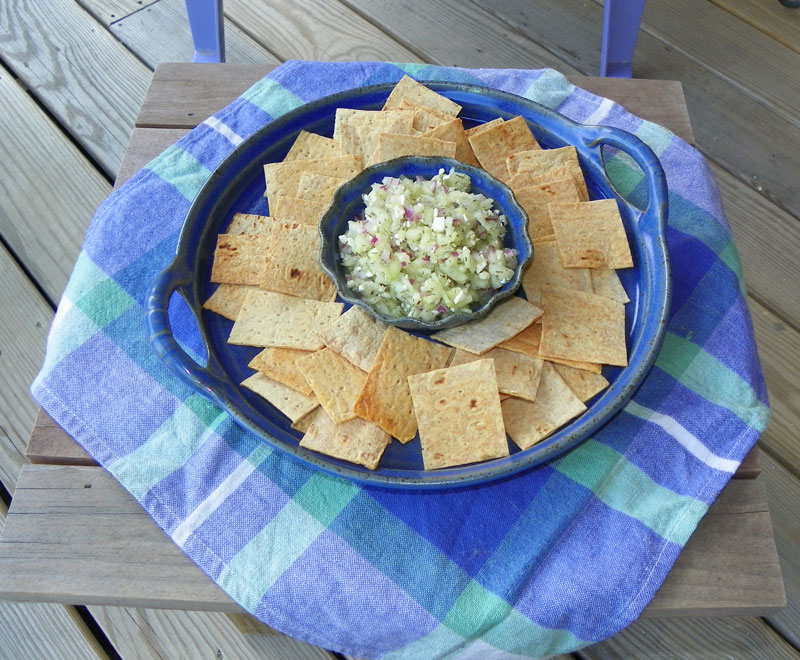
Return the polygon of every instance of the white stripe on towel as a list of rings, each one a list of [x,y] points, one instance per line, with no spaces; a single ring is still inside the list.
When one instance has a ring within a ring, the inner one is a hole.
[[[602,121],[612,109],[614,102],[610,99],[604,98],[601,103],[591,115],[582,121],[583,124],[595,125]]]
[[[203,123],[214,129],[230,141],[234,146],[238,146],[244,139],[236,133],[228,126],[214,116],[209,116]]]

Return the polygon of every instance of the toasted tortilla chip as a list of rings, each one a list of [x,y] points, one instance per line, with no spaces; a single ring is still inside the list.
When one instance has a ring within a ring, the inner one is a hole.
[[[408,376],[444,367],[450,357],[451,349],[404,332],[389,325],[386,332],[365,384],[354,407],[355,413],[361,418],[374,423],[403,443],[410,441],[416,435],[417,425],[407,381]]]
[[[316,229],[322,217],[329,208],[330,202],[326,203],[315,200],[279,195],[270,198],[269,202],[273,220],[285,223],[295,223],[307,225]]]
[[[514,190],[514,197],[529,217],[527,227],[529,235],[532,239],[536,239],[554,235],[553,229],[547,204],[554,202],[576,202],[580,201],[579,193],[572,179],[568,178],[548,183],[536,184],[532,186]]]
[[[454,158],[456,151],[456,143],[427,137],[385,133],[378,136],[377,146],[367,164],[371,165],[407,155],[426,156],[438,156]]]
[[[319,329],[328,325],[341,314],[343,307],[342,303],[315,301],[263,290],[255,290],[248,293],[241,310],[233,326],[228,342],[232,344],[266,347],[271,346],[293,348],[313,351],[323,347],[318,335]]]
[[[580,166],[575,147],[570,146],[553,149],[534,149],[527,151],[520,151],[509,156],[508,166],[512,176],[523,171],[531,172],[535,176],[547,174],[551,169],[564,167],[568,168],[576,184],[582,201],[586,201],[589,199],[583,172]]]
[[[596,394],[608,387],[609,383],[605,377],[601,374],[594,374],[587,371],[578,369],[560,364],[553,364],[554,368],[578,398],[585,403]]]
[[[268,216],[253,214],[235,213],[230,224],[227,229],[226,234],[245,234],[268,235],[273,223],[272,219]]]
[[[489,315],[483,319],[440,331],[432,336],[437,340],[477,355],[481,355],[490,349],[509,339],[523,330],[530,325],[542,314],[542,310],[519,297],[513,296],[496,305]]]
[[[335,115],[334,139],[340,142],[343,152],[362,157],[362,162],[366,163],[371,155],[376,150],[378,136],[382,133],[386,133],[410,135],[414,132],[414,112],[388,112],[359,110],[347,108],[337,108]]]
[[[291,428],[300,432],[305,433],[308,429],[310,425],[313,420],[315,411],[321,410],[321,407],[317,407],[297,420],[292,422]]]
[[[548,436],[563,425],[586,410],[585,405],[581,402],[558,374],[550,363],[545,362],[535,402],[530,402],[514,398],[503,401],[501,405],[506,432],[520,449],[526,450]]]
[[[299,358],[296,365],[307,381],[320,403],[335,424],[340,424],[356,418],[353,407],[366,381],[367,373],[330,349],[325,347],[321,350]]]
[[[313,353],[309,351],[287,348],[267,347],[256,355],[247,366],[262,373],[266,376],[295,390],[307,396],[313,397],[314,393],[295,361]]]
[[[362,158],[349,154],[338,156],[320,159],[286,161],[275,163],[269,163],[264,165],[266,189],[265,196],[271,199],[279,195],[291,197],[296,197],[299,183],[299,179],[303,172],[314,172],[340,178],[350,179],[362,170]]]
[[[399,108],[404,100],[449,114],[456,117],[461,110],[461,106],[425,86],[406,75],[396,85],[385,102],[383,109],[386,110]]]
[[[553,203],[547,206],[558,246],[562,265],[566,267],[578,267],[608,269],[628,268],[634,266],[625,230],[616,200],[612,199],[604,199],[588,202],[566,203]]]
[[[540,148],[527,123],[523,117],[519,116],[472,135],[468,139],[476,157],[483,168],[493,176],[503,181],[507,181],[511,175],[506,164],[506,159],[515,152],[533,150]]]
[[[256,373],[244,380],[241,385],[253,391],[268,401],[293,422],[297,421],[319,405],[313,397],[309,397],[269,378],[260,372]]]
[[[540,351],[542,324],[537,322],[527,328],[510,339],[500,344],[500,347],[508,350],[525,354],[534,357],[542,358]],[[579,369],[588,371],[597,374],[601,373],[601,365],[588,362],[583,362],[551,357],[547,357],[546,360],[552,362],[556,362]]]
[[[329,205],[336,190],[349,179],[329,176],[322,174],[311,172],[303,172],[300,176],[298,183],[298,189],[297,194],[300,198],[322,203]]]
[[[341,145],[334,140],[329,138],[302,130],[299,134],[286,156],[285,161],[322,159],[342,155],[341,149]]]
[[[358,305],[354,305],[322,331],[321,337],[327,347],[337,352],[364,371],[369,372],[377,355],[385,334],[387,326],[373,317]]]
[[[616,271],[611,269],[590,269],[593,293],[624,303],[629,303],[630,299],[625,290]],[[568,269],[572,271],[577,269]]]
[[[472,150],[460,119],[454,119],[428,131],[422,136],[456,142],[455,159],[476,167],[480,166],[472,151]]]
[[[460,349],[456,349],[453,358],[448,366],[456,366],[476,361],[482,359],[493,359],[499,392],[529,400],[534,401],[544,360],[519,353],[500,348],[494,348],[479,356],[469,353]]]
[[[320,238],[317,228],[309,225],[294,223],[283,223],[277,222],[274,227],[267,241],[267,261],[261,286],[267,290],[315,300],[332,301],[336,296],[336,288],[334,283],[319,265]]]
[[[545,358],[552,357],[623,366],[627,366],[627,351],[625,333],[625,317],[624,304],[592,293],[559,287],[545,286],[542,290],[542,307],[543,311],[540,355]]]
[[[453,119],[453,115],[431,108],[427,107],[404,100],[400,104],[398,109],[392,109],[391,112],[396,112],[401,111],[413,113],[413,118],[412,127],[415,132],[420,133],[424,133],[434,128],[449,122]]]
[[[486,122],[475,126],[470,128],[465,131],[468,138],[504,122],[503,118],[498,117]]]
[[[221,315],[231,320],[235,320],[240,310],[248,291],[259,288],[251,286],[224,284],[220,284],[211,296],[203,303],[203,308]]]
[[[541,290],[543,286],[548,285],[560,286],[583,291],[592,291],[592,281],[589,269],[575,268],[565,268],[561,265],[557,246],[554,240],[536,244],[532,261],[522,274],[522,285],[528,301],[534,305],[541,306]]]
[[[320,408],[309,414],[307,422],[304,417],[305,434],[299,444],[303,447],[329,456],[361,465],[371,470],[377,468],[383,453],[391,440],[391,436],[370,422],[357,418],[342,424],[335,424],[323,409]]]
[[[259,285],[263,278],[266,266],[266,252],[268,237],[254,234],[219,234],[217,240],[210,280],[216,283],[221,283],[247,285]]]
[[[408,382],[419,428],[424,469],[434,469],[508,456],[509,452],[503,424],[501,407],[493,359],[482,359],[477,361],[410,376]]]

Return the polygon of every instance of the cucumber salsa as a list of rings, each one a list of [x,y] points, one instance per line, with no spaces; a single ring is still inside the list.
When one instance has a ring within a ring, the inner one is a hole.
[[[459,312],[468,312],[482,304],[512,278],[517,264],[517,251],[503,246],[508,220],[495,206],[494,200],[482,194],[471,192],[471,180],[467,174],[441,169],[431,178],[385,177],[381,183],[374,183],[364,196],[365,210],[348,223],[348,230],[339,237],[341,260],[346,273],[347,286],[380,312],[397,318],[406,317],[430,321]]]

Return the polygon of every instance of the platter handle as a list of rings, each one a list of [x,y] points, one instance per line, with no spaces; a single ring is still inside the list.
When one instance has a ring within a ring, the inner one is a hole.
[[[220,403],[220,393],[226,390],[226,383],[208,369],[198,364],[180,347],[173,334],[168,313],[168,308],[171,297],[182,287],[190,283],[191,275],[175,268],[174,264],[160,273],[146,300],[146,315],[149,338],[157,354],[164,362],[168,368],[190,386],[202,391],[213,400]]]
[[[616,191],[606,169],[606,162],[602,147],[605,145],[616,148],[630,156],[644,172],[648,194],[648,202],[639,221],[644,231],[659,236],[664,236],[668,215],[668,188],[665,173],[658,158],[651,148],[640,139],[632,134],[609,127],[595,127],[600,131],[586,141],[587,146],[598,151],[606,178],[611,186]],[[620,198],[630,204],[623,196],[617,193]]]

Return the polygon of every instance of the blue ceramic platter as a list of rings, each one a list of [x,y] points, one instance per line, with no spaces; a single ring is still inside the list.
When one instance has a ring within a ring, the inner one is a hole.
[[[321,249],[320,262],[324,270],[335,282],[340,300],[346,303],[357,304],[382,321],[404,329],[428,332],[449,328],[485,317],[496,303],[512,295],[519,288],[523,271],[532,258],[533,247],[527,232],[527,215],[506,185],[483,170],[452,159],[436,157],[405,156],[369,167],[338,189],[329,209],[320,221]],[[518,261],[513,278],[484,303],[468,313],[453,314],[428,322],[408,317],[397,318],[388,316],[373,308],[347,287],[345,272],[341,262],[338,237],[347,230],[349,221],[364,210],[363,194],[369,191],[372,184],[381,182],[384,178],[405,176],[414,179],[417,175],[429,180],[443,168],[446,172],[453,168],[470,176],[473,193],[480,193],[494,200],[494,208],[505,214],[508,223],[503,245],[518,250]]]
[[[460,104],[466,128],[499,117],[509,119],[521,114],[544,149],[572,145],[576,147],[591,199],[612,198],[617,200],[633,254],[634,268],[618,271],[631,302],[625,307],[629,362],[628,368],[606,367],[603,372],[612,385],[589,402],[585,413],[534,447],[521,452],[509,441],[510,457],[434,471],[423,470],[418,438],[404,445],[392,441],[375,472],[298,447],[301,434],[291,429],[289,419],[257,395],[237,385],[253,372],[246,365],[259,349],[226,344],[232,322],[201,308],[216,286],[209,282],[216,235],[225,231],[235,212],[268,213],[264,197],[263,163],[282,161],[300,130],[332,136],[336,107],[379,110],[394,85],[379,85],[346,91],[300,107],[268,125],[243,142],[212,174],[189,209],[173,263],[157,277],[147,302],[149,331],[155,351],[179,377],[228,411],[241,424],[278,449],[317,468],[366,483],[386,487],[437,488],[482,483],[514,474],[551,459],[577,445],[610,419],[632,395],[650,370],[662,342],[670,298],[670,269],[665,237],[667,189],[664,173],[654,153],[637,137],[613,128],[580,125],[540,105],[517,96],[478,86],[453,83],[425,82],[427,86]],[[604,145],[628,154],[645,171],[648,200],[647,209],[638,210],[616,194],[604,168]],[[179,293],[193,311],[208,354],[206,365],[199,365],[184,352],[172,334],[167,310],[173,293]]]

